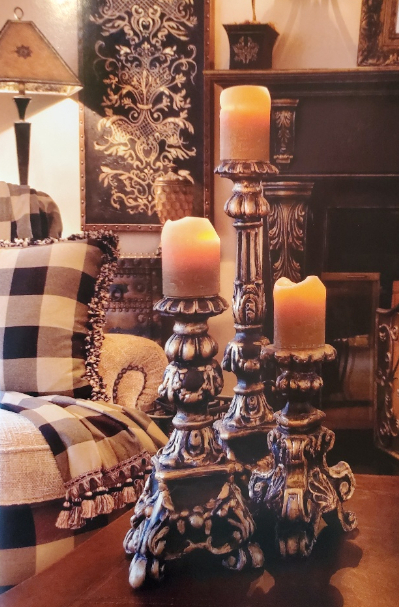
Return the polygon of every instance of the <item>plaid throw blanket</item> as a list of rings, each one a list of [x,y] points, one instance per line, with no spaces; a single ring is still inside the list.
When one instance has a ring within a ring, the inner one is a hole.
[[[15,185],[0,181],[0,239],[5,240],[12,240],[16,238],[41,240],[47,237],[60,238],[62,231],[62,222],[59,208],[49,195],[35,190],[26,185]]]
[[[150,467],[150,456],[166,443],[166,437],[154,422],[142,411],[130,410],[100,401],[94,402],[58,396],[32,397],[16,392],[0,392],[0,408],[20,414],[30,420],[40,431],[47,442],[54,456],[66,489],[65,501],[57,521],[57,527],[77,529],[85,525],[87,519],[102,514],[108,514],[115,509],[135,502],[143,489],[145,472]]]

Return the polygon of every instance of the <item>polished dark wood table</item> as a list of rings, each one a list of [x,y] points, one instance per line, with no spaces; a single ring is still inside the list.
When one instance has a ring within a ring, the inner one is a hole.
[[[164,583],[133,592],[128,583],[129,561],[123,551],[122,542],[129,525],[130,512],[124,515],[92,537],[50,568],[20,584],[0,597],[0,607],[181,607],[342,607],[399,607],[399,476],[357,475],[357,490],[347,506],[358,514],[359,528],[347,535],[332,527],[324,527],[310,557],[303,560],[283,561],[276,553],[269,533],[263,529],[260,540],[267,556],[264,569],[237,573],[226,570],[208,558],[182,559],[171,566]]]

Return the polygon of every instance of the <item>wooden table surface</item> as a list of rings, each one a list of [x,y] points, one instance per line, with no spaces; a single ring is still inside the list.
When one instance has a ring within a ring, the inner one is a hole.
[[[124,515],[81,545],[53,566],[0,596],[0,607],[183,607],[372,607],[399,607],[399,477],[389,476],[358,475],[356,493],[346,505],[358,515],[359,529],[349,534],[344,534],[331,527],[324,527],[310,557],[302,560],[286,561],[279,558],[272,545],[270,535],[263,534],[261,540],[266,556],[265,569],[238,573],[228,571],[210,558],[182,559],[172,565],[168,576],[162,584],[133,591],[128,584],[129,561],[123,553],[122,542],[129,525],[130,512]]]

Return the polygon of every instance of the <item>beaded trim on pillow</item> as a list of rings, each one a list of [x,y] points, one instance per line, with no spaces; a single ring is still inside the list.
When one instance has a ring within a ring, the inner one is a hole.
[[[103,264],[95,285],[95,289],[94,296],[89,305],[89,333],[86,339],[86,372],[85,376],[88,380],[92,389],[92,393],[91,400],[97,400],[101,399],[106,401],[110,400],[106,393],[106,388],[103,380],[98,370],[101,352],[101,348],[104,337],[105,311],[105,306],[109,299],[109,288],[113,280],[117,266],[117,261],[119,256],[118,245],[119,238],[112,232],[99,231],[99,232],[85,232],[89,242],[93,239],[97,240],[100,239],[104,246]],[[76,236],[70,236],[71,240],[76,238]]]
[[[105,304],[109,296],[109,286],[112,281],[118,256],[117,247],[118,237],[109,231],[79,233],[64,239],[59,239],[0,241],[0,371],[0,390],[14,390],[32,395],[58,394],[95,400],[105,398],[105,386],[98,370],[105,318]]]

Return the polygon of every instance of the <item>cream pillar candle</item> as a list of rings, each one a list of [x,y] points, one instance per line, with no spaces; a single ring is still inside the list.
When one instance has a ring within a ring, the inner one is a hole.
[[[197,297],[217,295],[219,291],[220,281],[220,240],[214,228],[208,219],[196,217],[185,217],[175,221],[167,220],[163,228],[161,236],[162,258],[163,296],[190,297]]]
[[[276,281],[274,288],[274,344],[277,348],[290,350],[294,349],[311,349],[324,346],[325,340],[326,288],[317,276],[308,276],[305,280],[297,284],[286,278],[281,278]]]
[[[221,109],[220,114],[220,160],[243,160],[268,161],[270,154],[270,119],[271,101],[269,92],[266,87],[247,85],[228,87],[222,91],[220,98]]]

